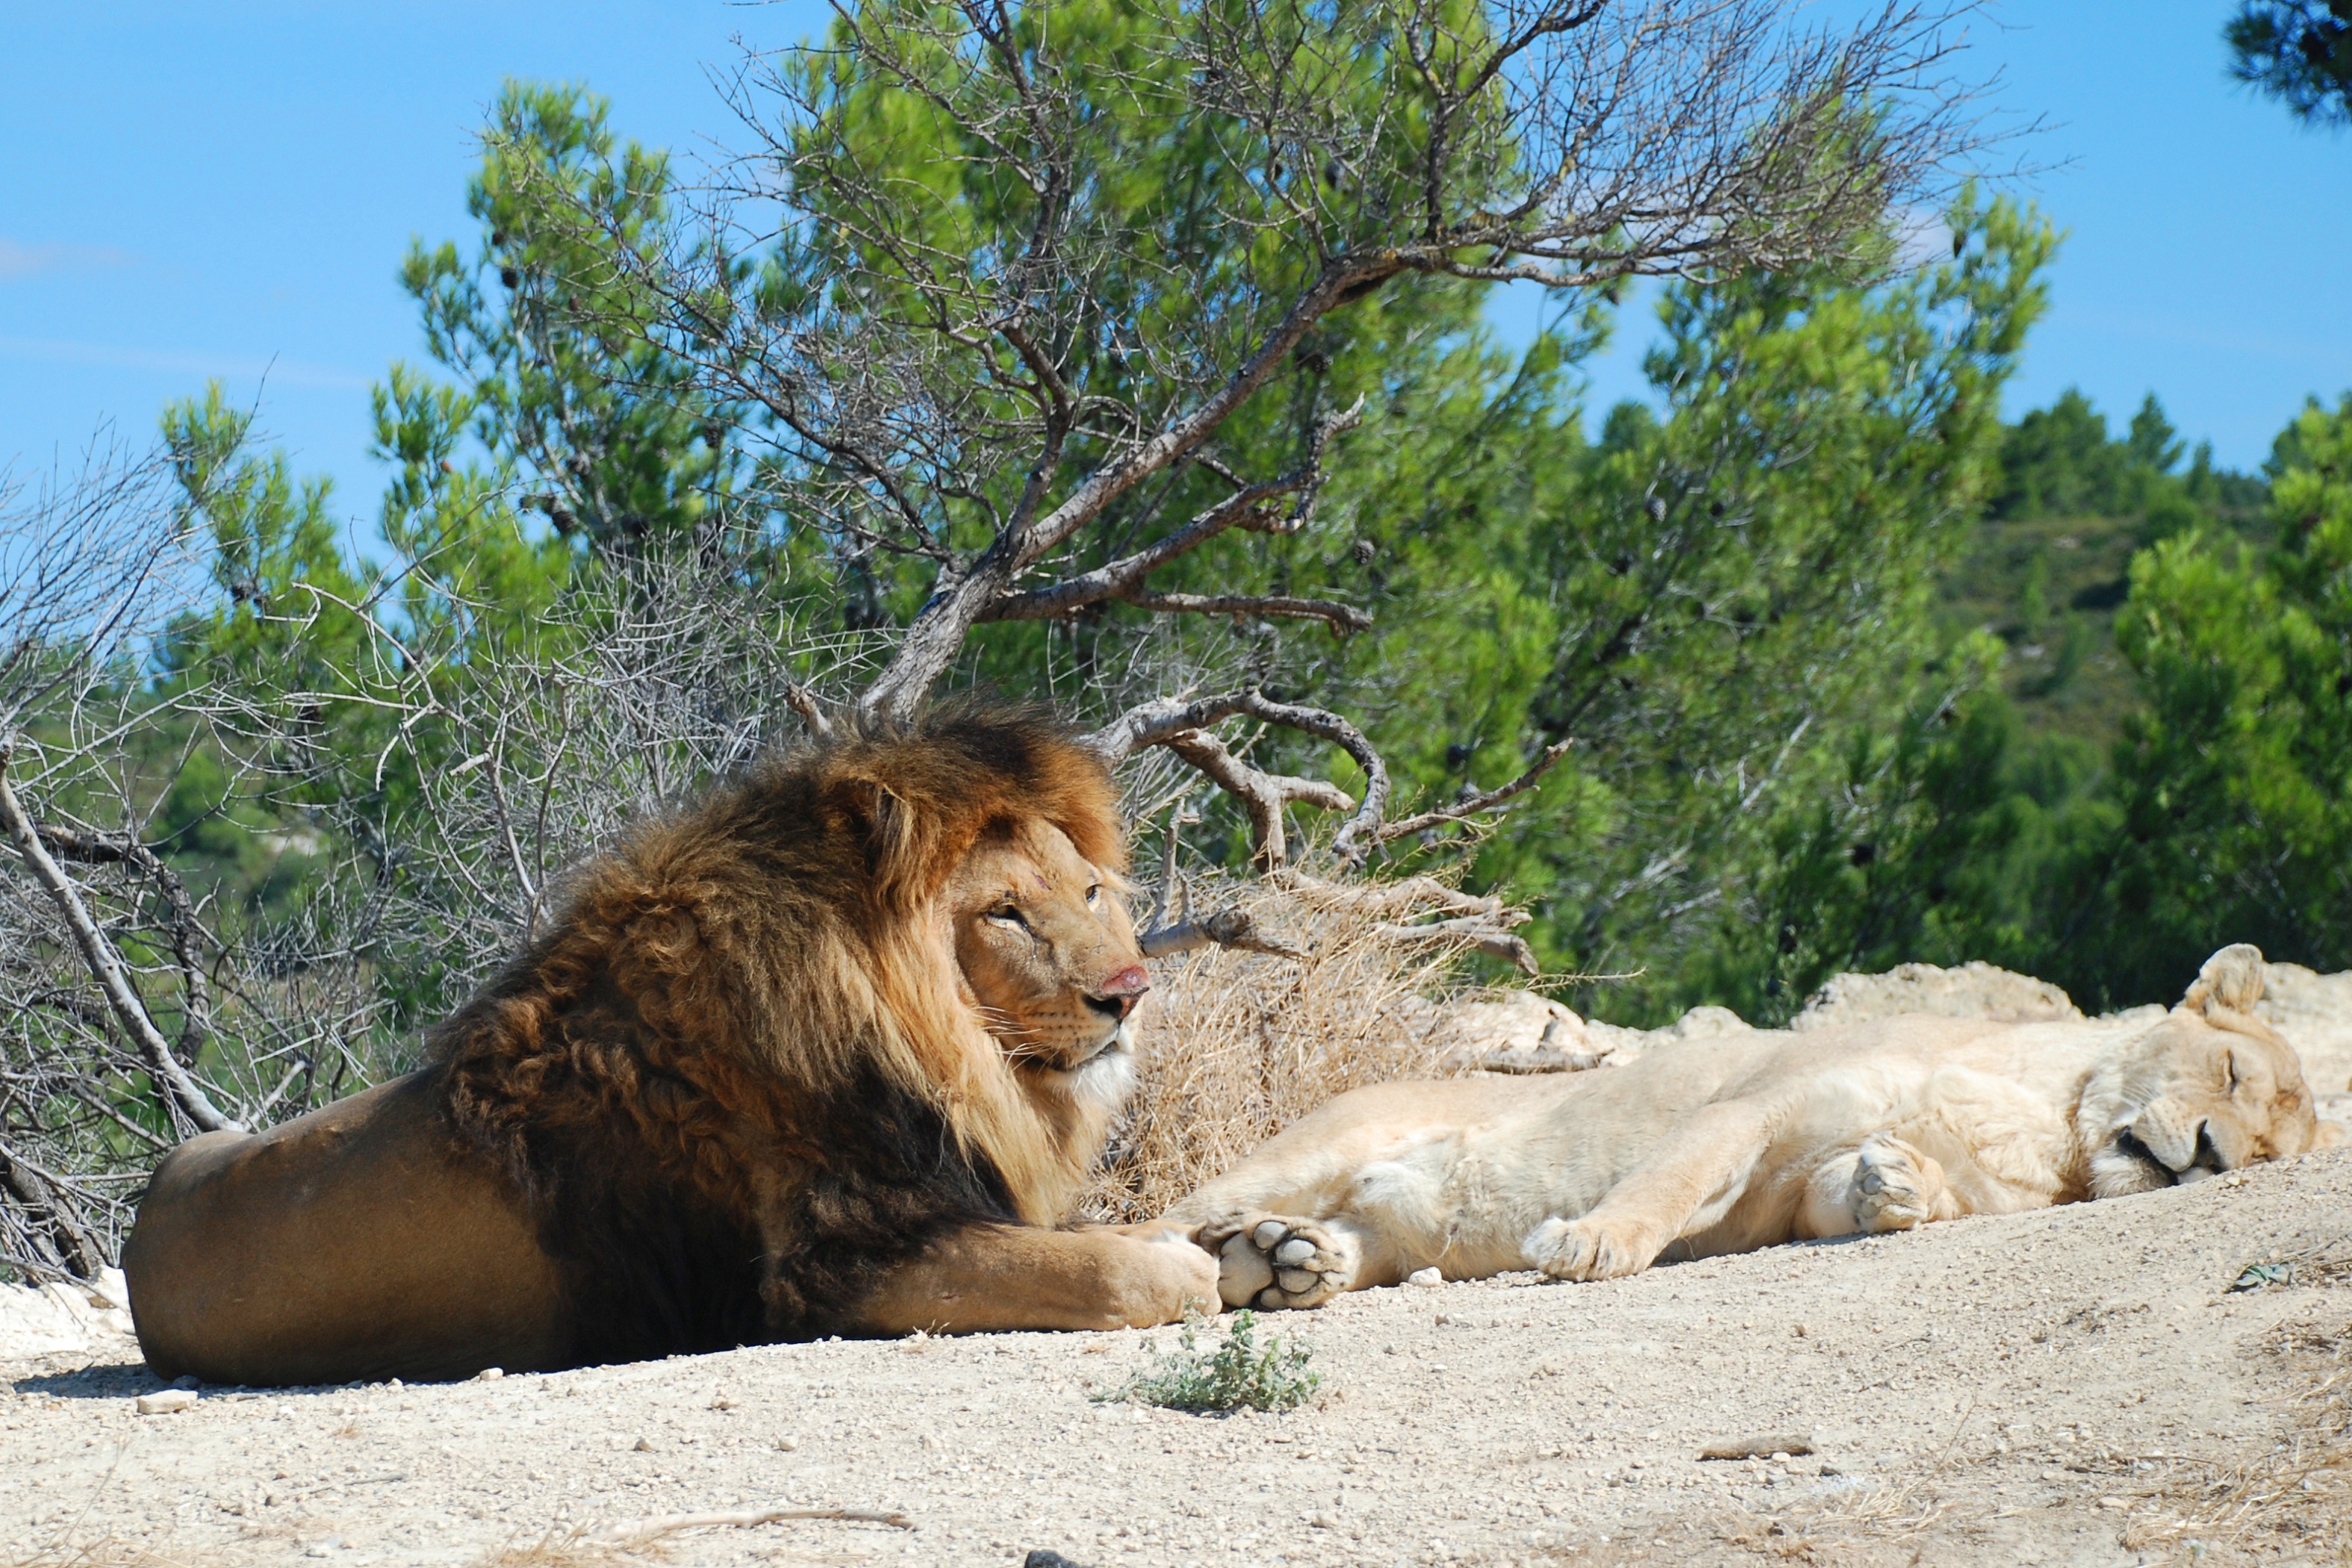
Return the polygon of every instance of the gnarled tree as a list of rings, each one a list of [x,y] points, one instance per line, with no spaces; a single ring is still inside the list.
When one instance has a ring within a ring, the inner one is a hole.
[[[1889,218],[1940,195],[1979,139],[1949,63],[1958,39],[1951,10],[1889,5],[1844,30],[1801,25],[1779,0],[1388,1],[1338,6],[1271,0],[1010,5],[845,5],[824,43],[749,61],[731,98],[755,144],[713,174],[693,220],[605,236],[634,297],[659,299],[662,346],[692,367],[711,406],[743,411],[782,510],[822,535],[845,587],[893,637],[893,654],[861,689],[822,694],[865,715],[904,715],[1005,623],[1087,627],[1129,616],[1353,632],[1370,624],[1370,607],[1343,594],[1293,592],[1277,560],[1245,547],[1313,531],[1319,491],[1365,407],[1325,396],[1323,348],[1365,299],[1431,278],[1599,292],[1637,277],[1701,278],[1884,258]],[[1289,858],[1291,806],[1346,810],[1328,851],[1353,865],[1380,844],[1497,808],[1561,754],[1557,744],[1528,756],[1527,778],[1392,822],[1387,768],[1357,726],[1213,658],[1160,659],[1157,690],[1095,676],[1096,743],[1113,763],[1162,747],[1240,804],[1261,866]],[[1349,759],[1339,783],[1276,773],[1222,726],[1237,720],[1329,742]]]

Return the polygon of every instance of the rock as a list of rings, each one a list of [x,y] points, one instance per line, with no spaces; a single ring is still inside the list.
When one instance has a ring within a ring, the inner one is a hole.
[[[1908,1013],[2019,1023],[2081,1020],[2084,1016],[2063,989],[2050,983],[2010,972],[1979,960],[1951,968],[1909,963],[1880,974],[1838,973],[1811,997],[1789,1026],[1798,1032],[1858,1024]]]
[[[100,1351],[134,1359],[135,1347],[121,1343],[134,1333],[125,1284],[120,1269],[105,1268],[96,1280],[0,1287],[0,1363],[53,1354],[85,1354]]]
[[[502,1368],[492,1366],[485,1368],[474,1375],[476,1381],[495,1381],[501,1380],[505,1374]]]
[[[142,1415],[171,1414],[192,1407],[199,1402],[199,1396],[194,1390],[175,1387],[139,1397],[136,1401],[136,1412]]]
[[[1441,1270],[1434,1267],[1429,1267],[1409,1274],[1405,1282],[1409,1285],[1424,1288],[1434,1288],[1444,1284],[1444,1280]]]
[[[1810,1437],[1784,1434],[1723,1439],[1705,1446],[1697,1455],[1700,1460],[1740,1460],[1770,1457],[1779,1458],[1811,1455],[1814,1450]]]
[[[2321,974],[2296,963],[2267,963],[2263,996],[2253,1007],[2253,1015],[2271,1026],[2295,1049],[2303,1064],[2306,1081],[2320,1103],[2321,1114],[2342,1118],[2352,1113],[2347,1092],[2352,1090],[2352,972]]]
[[[1052,1549],[1032,1549],[1024,1558],[1023,1568],[1083,1568],[1083,1565]]]
[[[1585,1021],[1560,1004],[1531,992],[1505,992],[1499,998],[1457,1002],[1444,1010],[1433,1037],[1445,1052],[1442,1063],[1446,1068],[1517,1074],[1583,1070],[1601,1064],[1612,1047],[1591,1042]]]

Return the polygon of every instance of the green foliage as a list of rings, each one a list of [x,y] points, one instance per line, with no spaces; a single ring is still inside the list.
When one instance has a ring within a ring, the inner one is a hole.
[[[1580,994],[1582,1005],[1624,1019],[1662,1017],[1713,995],[1766,888],[1780,813],[1835,779],[1857,730],[1875,728],[1937,656],[1930,585],[1962,542],[1991,474],[2000,389],[2040,305],[2051,234],[2033,215],[1998,202],[1959,206],[1950,219],[1962,242],[1955,260],[1885,284],[1769,275],[1671,291],[1661,312],[1666,338],[1648,366],[1664,411],[1612,410],[1595,445],[1581,444],[1539,382],[1480,424],[1479,480],[1458,492],[1390,465],[1377,478],[1385,493],[1451,507],[1396,542],[1381,626],[1363,643],[1386,676],[1395,710],[1377,731],[1404,775],[1432,795],[1494,781],[1538,741],[1573,736],[1579,746],[1538,797],[1474,849],[1473,880],[1535,900],[1529,936],[1554,971],[1646,973]]]
[[[1158,1353],[1151,1367],[1134,1374],[1102,1399],[1133,1401],[1183,1411],[1229,1411],[1246,1407],[1265,1412],[1286,1411],[1307,1403],[1321,1385],[1321,1374],[1310,1369],[1311,1351],[1304,1342],[1267,1334],[1260,1344],[1257,1317],[1247,1309],[1235,1313],[1223,1341],[1204,1347],[1199,1338],[1209,1323],[1197,1309],[1188,1309],[1175,1350]]]
[[[2224,37],[2231,53],[2232,75],[2286,104],[2291,113],[2309,124],[2339,127],[2352,123],[2352,0],[2242,0],[2235,16],[2225,25]]]
[[[378,452],[396,467],[383,514],[386,539],[410,552],[426,552],[455,521],[470,520],[475,550],[509,492],[527,485],[521,504],[546,515],[558,535],[596,548],[682,533],[738,504],[751,464],[740,445],[738,411],[698,392],[691,361],[663,347],[660,302],[628,261],[671,221],[668,158],[611,134],[607,102],[577,88],[507,83],[482,133],[484,162],[467,190],[467,211],[483,226],[482,242],[469,258],[449,241],[430,248],[413,241],[399,278],[418,305],[430,353],[458,383],[437,388],[401,364],[375,395]],[[452,462],[467,436],[488,463],[457,475]],[[511,584],[521,560],[487,565],[484,587]]]
[[[2126,824],[2115,881],[2116,908],[2140,913],[2114,933],[2119,971],[2150,976],[2194,962],[2223,941],[2255,941],[2272,956],[2333,969],[2352,964],[2352,395],[2330,411],[2313,402],[2294,424],[2293,462],[2273,479],[2272,510],[2278,543],[2267,549],[2200,531],[2160,542],[2135,563],[2132,600],[2118,631],[2144,688],[2147,706],[2128,722],[2116,762]]]
[[[2152,395],[2119,438],[2078,392],[2004,428],[1999,395],[2041,305],[2053,236],[2037,214],[1968,197],[1952,211],[1953,258],[1891,279],[1821,268],[1670,289],[1649,370],[1658,406],[1610,409],[1588,439],[1577,368],[1610,328],[1610,300],[1576,300],[1520,354],[1497,349],[1471,283],[1408,276],[1335,313],[1218,436],[1217,460],[1249,473],[1295,465],[1320,412],[1364,400],[1309,528],[1217,538],[1154,578],[1161,591],[1323,597],[1374,610],[1374,629],[1344,640],[1278,637],[1266,622],[1104,614],[981,626],[965,673],[1005,691],[1091,700],[1141,669],[1239,671],[1272,692],[1362,715],[1408,798],[1440,799],[1510,776],[1537,746],[1572,736],[1572,759],[1492,834],[1439,833],[1402,855],[1467,858],[1468,881],[1531,900],[1530,939],[1553,972],[1643,973],[1579,994],[1580,1006],[1647,1022],[1705,1000],[1776,1020],[1835,970],[1982,957],[2051,974],[2091,1000],[2142,1000],[2178,990],[2179,953],[2224,926],[2316,952],[2341,893],[2323,869],[2339,846],[2329,774],[2327,547],[2284,510],[2337,459],[2326,419],[2302,420],[2273,454],[2281,510],[2255,514],[2264,487],[2190,455]],[[612,563],[689,543],[787,607],[848,628],[903,622],[928,591],[930,558],[883,548],[807,499],[789,418],[709,393],[730,336],[677,337],[641,258],[676,226],[666,159],[612,135],[604,103],[576,89],[509,85],[495,108],[468,199],[482,244],[413,247],[404,269],[441,374],[395,365],[375,398],[379,449],[393,469],[381,518],[396,574],[342,552],[320,488],[241,451],[246,421],[214,396],[173,410],[170,430],[214,542],[218,605],[173,630],[165,679],[229,678],[299,716],[288,753],[239,768],[198,747],[159,798],[173,843],[272,898],[290,885],[260,850],[298,820],[378,847],[390,877],[432,774],[505,743],[451,727],[460,689],[503,658],[558,660],[583,628],[547,611]],[[1143,12],[1095,5],[1056,16],[1087,44],[1055,55],[1086,101],[1087,252],[1038,286],[1084,290],[1087,328],[1061,363],[1074,388],[1148,407],[1253,334],[1302,259],[1224,220],[1219,160],[1255,158],[1189,121]],[[1026,230],[1042,195],[982,159],[940,156],[950,123],[914,83],[974,80],[926,54],[919,8],[872,7],[859,25],[895,21],[909,76],[847,75],[844,54],[805,56],[797,157],[852,158],[888,177],[928,247],[960,261]],[[710,310],[878,321],[885,300],[853,300],[829,282],[851,263],[883,293],[900,260],[864,251],[859,213],[818,214],[757,258],[700,251]],[[1224,490],[1199,464],[1123,500],[1073,570],[1134,550]],[[913,390],[955,402],[974,445],[1014,422],[1013,362]],[[1014,496],[972,489],[922,499],[940,538],[969,548]],[[2119,920],[2170,879],[2206,889],[2235,886],[2209,919]],[[1323,747],[1273,734],[1260,760],[1359,784]],[[1056,484],[1100,458],[1102,436],[1075,431]],[[1234,821],[1209,851],[1238,859],[1245,838]],[[2244,734],[2225,763],[2198,734]],[[1371,90],[1342,70],[1318,91]],[[2125,605],[2127,662],[2108,629]]]

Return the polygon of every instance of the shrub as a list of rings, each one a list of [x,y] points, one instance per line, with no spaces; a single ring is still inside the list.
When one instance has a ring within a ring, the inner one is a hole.
[[[1270,1333],[1260,1346],[1255,1315],[1245,1310],[1236,1313],[1223,1342],[1205,1350],[1199,1341],[1207,1321],[1197,1310],[1190,1311],[1180,1330],[1178,1348],[1157,1356],[1154,1366],[1135,1374],[1105,1399],[1125,1399],[1184,1411],[1227,1411],[1245,1407],[1273,1413],[1295,1408],[1310,1398],[1321,1384],[1321,1375],[1308,1367],[1312,1350],[1295,1337],[1289,1343]]]

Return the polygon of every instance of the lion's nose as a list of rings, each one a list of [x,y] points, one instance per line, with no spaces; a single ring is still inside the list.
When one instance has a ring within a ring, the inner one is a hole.
[[[1139,997],[1151,988],[1148,972],[1139,963],[1118,971],[1102,982],[1097,992],[1088,999],[1097,1006],[1107,1012],[1115,1007],[1118,1016],[1124,1018],[1130,1014]]]

